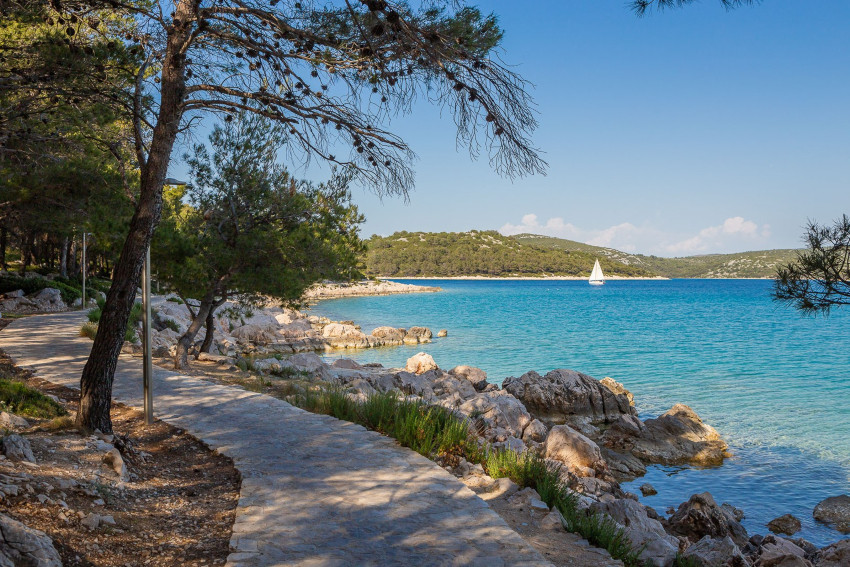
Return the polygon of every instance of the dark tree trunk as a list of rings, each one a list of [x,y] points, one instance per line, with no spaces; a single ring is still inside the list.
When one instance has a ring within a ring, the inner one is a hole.
[[[68,272],[75,277],[79,275],[78,265],[76,256],[77,252],[77,247],[76,238],[72,238],[70,242],[68,257]]]
[[[60,276],[64,278],[68,278],[68,255],[69,251],[70,239],[66,236],[63,240],[60,249]]]
[[[7,241],[8,237],[7,229],[3,226],[0,230],[0,269],[4,270],[4,271],[8,269],[6,258]]]
[[[24,276],[32,258],[33,249],[35,241],[35,231],[31,231],[22,237],[21,267],[20,272],[21,276]]]
[[[206,324],[208,317],[213,312],[214,294],[210,293],[202,300],[194,317],[186,332],[180,337],[177,343],[174,364],[174,368],[178,370],[188,368],[188,352],[193,343],[198,331]]]
[[[105,433],[113,432],[110,415],[112,388],[117,361],[124,339],[125,329],[134,300],[145,255],[161,213],[163,184],[175,140],[178,133],[183,111],[182,102],[185,95],[185,58],[181,51],[190,36],[190,26],[170,27],[162,66],[160,106],[146,162],[141,169],[140,192],[137,207],[130,223],[129,232],[114,270],[113,283],[108,293],[102,312],[98,331],[80,380],[81,390],[80,405],[76,420],[77,425],[88,430],[98,429]],[[179,0],[173,17],[183,22],[192,21],[196,15],[198,4],[190,0]]]
[[[217,308],[221,306],[226,300],[226,293],[225,296],[220,299],[213,304],[206,318],[206,334],[200,349],[200,352],[209,353],[214,340],[214,314]]]

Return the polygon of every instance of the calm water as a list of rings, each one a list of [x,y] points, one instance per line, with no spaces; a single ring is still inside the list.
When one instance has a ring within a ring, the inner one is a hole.
[[[574,281],[447,281],[427,282],[445,289],[440,293],[329,300],[320,303],[313,311],[336,320],[354,319],[367,332],[380,325],[402,326],[425,325],[436,331],[445,327],[450,335],[426,345],[360,350],[337,354],[389,366],[403,366],[407,358],[422,349],[432,355],[442,369],[465,363],[485,369],[492,383],[533,369],[543,374],[554,368],[570,368],[601,378],[611,376],[633,391],[642,418],[658,415],[678,402],[689,404],[728,441],[736,457],[717,469],[654,467],[629,490],[648,480],[659,490],[659,495],[642,499],[661,513],[699,491],[709,490],[718,502],[728,502],[746,511],[745,527],[751,532],[766,533],[765,522],[789,512],[804,522],[802,536],[820,545],[842,538],[841,534],[814,522],[810,510],[824,497],[850,492],[850,309],[837,310],[828,318],[806,318],[770,300],[771,282],[755,280],[684,280],[609,282],[601,288]]]

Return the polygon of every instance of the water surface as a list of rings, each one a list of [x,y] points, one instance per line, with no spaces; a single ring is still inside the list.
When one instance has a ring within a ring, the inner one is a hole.
[[[804,530],[799,535],[821,545],[843,537],[839,533],[813,521],[810,510],[824,497],[850,492],[850,309],[837,310],[828,318],[807,318],[770,300],[771,282],[760,280],[701,280],[611,281],[600,287],[581,281],[524,281],[440,280],[427,283],[442,287],[444,292],[322,301],[313,311],[336,320],[354,319],[367,332],[380,325],[407,327],[419,325],[448,330],[449,336],[425,345],[380,348],[334,353],[388,366],[403,366],[407,358],[421,350],[431,354],[442,369],[465,363],[485,369],[493,383],[534,369],[542,374],[556,368],[571,368],[601,379],[609,375],[633,391],[642,418],[660,414],[678,402],[689,404],[728,441],[735,456],[722,467],[711,469],[652,467],[645,477],[624,488],[637,492],[637,485],[650,481],[660,493],[643,501],[663,513],[695,492],[709,490],[717,500],[739,506],[748,514],[744,524],[750,532],[766,533],[765,522],[788,512],[803,520]]]

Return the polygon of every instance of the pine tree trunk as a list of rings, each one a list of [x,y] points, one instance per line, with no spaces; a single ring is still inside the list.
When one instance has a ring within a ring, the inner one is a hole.
[[[77,249],[77,245],[76,238],[72,238],[70,242],[68,257],[68,272],[74,277],[80,275],[78,272],[78,265],[76,257]]]
[[[76,420],[77,425],[88,430],[98,429],[105,433],[113,432],[110,415],[112,388],[117,362],[124,339],[125,329],[134,300],[146,251],[150,244],[153,232],[160,218],[162,205],[162,188],[174,144],[183,114],[182,104],[185,94],[185,57],[180,53],[190,35],[190,26],[170,28],[162,68],[160,106],[146,162],[141,169],[139,202],[130,223],[129,232],[114,270],[113,281],[107,296],[92,349],[82,374],[80,405]],[[176,7],[174,18],[186,22],[195,17],[198,3],[188,0],[180,0]]]
[[[174,364],[174,368],[179,370],[188,368],[188,353],[199,330],[205,325],[209,315],[212,313],[212,309],[214,297],[212,294],[208,294],[201,302],[195,315],[187,330],[179,339],[177,343]]]
[[[211,307],[206,319],[206,334],[203,342],[200,348],[200,352],[209,353],[214,340],[214,316],[215,310],[220,304],[219,302]]]
[[[24,277],[32,258],[32,254],[35,242],[35,231],[31,231],[22,237],[22,245],[21,264],[20,275]]]
[[[6,254],[8,233],[6,228],[2,227],[0,230],[0,269],[6,272],[7,268]]]

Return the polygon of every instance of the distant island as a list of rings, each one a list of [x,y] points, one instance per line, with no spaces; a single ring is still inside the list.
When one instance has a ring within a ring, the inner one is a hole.
[[[364,270],[367,275],[387,277],[587,277],[597,257],[606,276],[621,278],[771,278],[778,267],[796,259],[797,250],[791,249],[757,251],[728,254],[712,254],[673,258],[628,253],[610,248],[594,246],[570,240],[532,234],[505,236],[495,231],[473,231],[453,233],[412,232],[401,231],[386,237],[372,236],[367,242],[368,249],[364,257]]]

